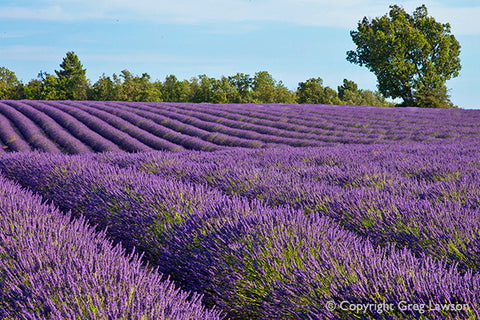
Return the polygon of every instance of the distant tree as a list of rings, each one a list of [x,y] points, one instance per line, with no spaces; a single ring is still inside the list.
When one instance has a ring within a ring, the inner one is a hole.
[[[164,101],[163,90],[163,83],[159,80],[157,80],[152,83],[153,88],[158,96],[158,102]]]
[[[297,89],[297,99],[298,103],[303,104],[314,104],[321,103],[324,90],[323,89],[323,80],[320,78],[311,78],[304,82],[300,82]]]
[[[192,100],[192,94],[190,90],[190,83],[188,80],[184,79],[184,80],[178,82],[177,84],[178,96],[179,94],[178,102],[191,102]]]
[[[387,103],[380,93],[366,90],[359,90],[357,85],[353,82],[345,79],[343,85],[338,87],[338,93],[329,87],[324,87],[322,78],[309,79],[305,82],[301,82],[296,92],[292,92],[281,81],[277,81],[266,71],[257,72],[253,78],[247,74],[239,73],[227,77],[223,76],[219,79],[202,75],[187,80],[179,81],[175,75],[168,75],[163,82],[159,80],[152,82],[149,74],[144,73],[140,76],[132,74],[129,70],[122,70],[119,75],[114,73],[111,77],[104,74],[91,86],[85,76],[85,71],[82,67],[80,62],[73,52],[69,52],[61,65],[62,70],[56,71],[57,77],[41,70],[36,79],[32,80],[25,86],[18,81],[13,73],[7,69],[0,67],[0,93],[7,92],[3,88],[17,88],[19,83],[22,90],[16,94],[14,99],[21,98],[44,100],[79,99],[85,95],[88,100],[109,101],[145,101],[231,103],[295,103],[346,104],[386,105]],[[438,101],[432,98],[432,94],[427,98],[420,97],[425,105],[435,105]],[[441,101],[442,92],[434,92]],[[82,90],[75,91],[75,87]]]
[[[342,86],[338,86],[338,96],[343,104],[352,105],[357,105],[380,106],[392,106],[392,104],[386,101],[384,97],[378,92],[374,92],[367,90],[358,89],[358,85],[353,81],[345,79],[344,78]]]
[[[341,100],[347,104],[358,105],[360,105],[362,100],[358,89],[358,85],[353,81],[348,80],[344,78],[342,86],[338,86],[338,96]]]
[[[338,97],[338,96],[337,92],[333,89],[327,86],[327,87],[324,88],[323,102],[320,103],[328,104],[337,105],[341,104],[341,100]]]
[[[297,99],[298,103],[303,104],[341,104],[341,101],[338,97],[337,92],[329,87],[323,87],[323,81],[320,77],[308,79],[304,82],[300,82],[297,89]]]
[[[253,102],[260,103],[273,103],[275,99],[275,94],[276,82],[272,76],[266,71],[262,71],[255,73],[252,83],[252,94]]]
[[[217,103],[238,103],[242,101],[242,99],[237,87],[231,83],[228,77],[223,76],[216,82],[214,90],[216,93],[212,102]]]
[[[35,100],[41,100],[42,98],[43,82],[39,79],[33,79],[24,87],[24,91],[26,99]]]
[[[420,107],[433,108],[457,108],[449,99],[449,95],[447,94],[447,90],[445,86],[442,86],[438,88],[426,88],[426,87],[421,90],[415,92],[414,96],[416,101],[416,105]]]
[[[389,14],[370,21],[366,16],[358,24],[357,31],[351,31],[351,37],[357,46],[357,50],[347,52],[347,60],[360,66],[364,65],[377,76],[379,91],[386,97],[403,98],[403,105],[448,107],[451,103],[446,92],[445,82],[458,75],[461,68],[459,56],[460,52],[460,45],[451,33],[449,23],[443,24],[436,22],[434,18],[428,16],[426,5],[417,8],[412,15],[407,14],[404,9],[396,5],[392,5]],[[434,98],[426,98],[433,94]]]
[[[161,91],[159,91],[157,87],[150,81],[150,75],[146,73],[142,73],[142,77],[136,76],[133,79],[134,86],[138,91],[137,99],[136,97],[135,101],[151,102],[157,102],[162,101],[162,96]]]
[[[282,81],[278,81],[275,87],[275,91],[274,102],[277,103],[295,103],[296,101],[296,93],[292,92],[284,85]]]
[[[197,102],[199,98],[203,95],[199,92],[200,90],[200,85],[199,81],[200,81],[198,77],[192,77],[188,83],[189,87],[188,89],[189,95],[189,101],[192,102]]]
[[[165,79],[165,80],[163,84],[163,93],[164,101],[171,102],[178,101],[180,96],[180,93],[178,89],[178,81],[175,75],[168,75]]]
[[[368,90],[364,90],[360,89],[359,91],[362,99],[361,105],[374,106],[394,107],[396,104],[392,102],[387,101],[383,95],[380,92],[376,91],[375,92]]]
[[[179,91],[178,85],[178,81],[175,75],[168,75],[165,79],[164,83],[163,84],[163,93],[164,101],[170,102],[174,102],[179,101],[180,95],[181,95]]]
[[[252,98],[251,93],[253,83],[253,79],[248,74],[238,73],[233,76],[228,76],[228,80],[233,87],[234,85],[239,96],[237,100],[237,96],[229,101],[235,103],[244,103],[251,102]]]
[[[14,72],[4,67],[0,67],[0,100],[7,100],[22,99],[24,90],[23,85],[17,78]]]
[[[211,94],[210,99],[205,102],[218,103],[229,103],[240,100],[240,96],[238,92],[236,87],[232,85],[226,77],[222,76],[222,78],[218,79],[213,79],[212,77],[210,81],[211,85]]]
[[[116,93],[117,89],[115,84],[113,80],[109,77],[104,74],[103,73],[97,82],[95,82],[92,88],[91,99],[101,101],[110,101],[117,100],[117,95]]]
[[[150,81],[150,75],[144,72],[141,77],[135,76],[130,72],[124,69],[119,76],[123,78],[122,86],[122,90],[125,101],[141,101],[145,102],[150,101],[150,102],[161,101],[161,92]]]
[[[54,100],[65,99],[64,92],[60,91],[60,87],[58,78],[46,72],[40,71],[37,78],[40,83],[40,92],[37,91],[38,87],[38,83],[33,80],[29,83],[29,86],[32,90],[31,93],[39,95],[36,99],[45,100]],[[31,82],[32,86],[30,86]]]
[[[58,86],[58,99],[79,100],[85,100],[87,97],[88,82],[86,76],[86,69],[84,69],[77,55],[73,52],[67,52],[66,56],[60,66],[61,69],[55,72],[58,78],[57,84]]]
[[[193,97],[193,101],[198,103],[205,102],[212,102],[214,93],[216,79],[212,78],[209,77],[204,74],[199,76],[194,80],[198,81],[195,83],[197,84],[194,96]]]
[[[123,78],[115,73],[114,72],[112,76],[112,80],[114,87],[114,96],[115,96],[114,100],[119,101],[124,101],[128,100],[126,96],[123,91],[123,87],[122,84]]]
[[[61,87],[59,84],[58,78],[57,78],[53,75],[48,74],[45,78],[43,82],[41,97],[44,100],[53,100],[64,99],[66,98],[63,91],[59,91],[59,87]]]
[[[168,75],[165,79],[163,85],[163,89],[162,93],[163,97],[163,101],[172,102],[185,102],[192,101],[193,98],[191,92],[190,84],[188,80],[178,81],[175,75]]]
[[[219,79],[211,78],[205,75],[201,75],[197,78],[193,78],[191,83],[191,87],[193,94],[193,101],[196,102],[223,103],[227,103],[240,102],[241,98],[238,92],[237,87],[232,84],[227,77],[223,76]]]

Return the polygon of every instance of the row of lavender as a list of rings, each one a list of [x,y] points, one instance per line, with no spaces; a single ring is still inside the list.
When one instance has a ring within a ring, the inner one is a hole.
[[[191,295],[175,287],[172,282],[154,270],[150,270],[141,263],[141,258],[136,252],[125,256],[125,250],[106,239],[105,233],[96,233],[94,229],[87,224],[84,218],[74,219],[50,205],[43,204],[42,198],[0,176],[0,319],[172,319],[221,319],[220,312],[212,310],[206,310],[202,305],[198,294]]]
[[[288,206],[308,212],[319,212],[336,220],[348,229],[371,239],[376,244],[382,245],[391,242],[407,247],[417,255],[426,254],[438,259],[445,258],[449,264],[457,263],[460,270],[472,269],[476,272],[480,271],[480,156],[480,144],[476,142],[465,142],[461,144],[430,144],[351,146],[303,149],[279,149],[228,151],[220,153],[193,153],[185,154],[161,153],[130,155],[103,154],[95,157],[99,161],[126,167],[132,167],[163,177],[168,177],[186,182],[204,183],[229,195],[239,195],[251,199],[262,199],[271,207]]]
[[[448,141],[478,135],[478,124],[480,113],[470,110],[424,110],[412,108],[400,109],[348,106],[294,105],[222,105],[200,104],[107,102],[82,101],[1,101],[0,106],[0,137],[1,151],[29,151],[33,149],[54,153],[78,154],[82,153],[124,150],[130,152],[160,150],[181,151],[186,149],[212,151],[233,147],[260,148],[285,145],[296,146],[325,146],[349,143],[390,143],[396,141]]]
[[[196,152],[182,153],[112,154],[72,156],[37,154],[16,154],[0,157],[0,167],[3,173],[57,204],[63,210],[72,210],[74,215],[83,215],[100,229],[107,227],[108,236],[131,250],[135,248],[145,253],[145,258],[171,277],[186,289],[204,293],[206,304],[219,306],[234,318],[265,319],[314,319],[355,317],[394,319],[416,318],[427,315],[429,319],[480,317],[479,275],[475,266],[469,267],[471,261],[478,261],[478,253],[473,252],[474,260],[466,260],[461,273],[451,261],[436,258],[444,255],[443,247],[432,242],[427,248],[403,248],[401,240],[417,234],[408,227],[419,226],[427,220],[425,215],[415,222],[417,212],[411,212],[393,229],[385,222],[375,229],[375,223],[367,224],[361,215],[365,214],[359,205],[367,201],[399,197],[424,190],[418,198],[433,202],[456,201],[465,212],[453,213],[469,215],[478,211],[478,202],[470,197],[462,203],[457,189],[449,189],[452,200],[435,194],[443,187],[422,190],[437,180],[446,187],[454,188],[459,177],[468,177],[478,163],[475,145],[441,150],[425,158],[420,145],[416,148],[381,146],[386,152],[370,147],[319,149],[269,149],[260,151],[240,150],[209,153]],[[459,216],[448,217],[445,212],[434,219],[433,229],[423,228],[419,236],[429,240],[462,235],[454,228],[469,227],[455,220],[469,219],[477,233],[470,240],[478,239],[478,218]],[[397,307],[390,310],[369,309],[363,316],[352,309],[325,308],[326,303],[339,303],[343,301],[358,304],[391,304],[397,306],[399,302],[436,306],[461,307],[457,310],[404,310]],[[354,214],[338,211],[327,216],[335,207],[327,201],[338,192],[343,202],[355,191],[359,192]],[[466,158],[458,167],[450,167],[441,159],[449,152]],[[389,192],[382,197],[375,195],[362,199],[364,187]],[[377,159],[377,167],[354,166],[351,156],[359,161]],[[439,228],[442,220],[452,230]],[[452,248],[460,249],[465,245],[452,243]],[[405,162],[391,162],[392,158],[402,158]],[[339,186],[323,184],[323,179]],[[465,261],[455,256],[449,260]],[[473,212],[466,210],[473,204]],[[148,170],[155,175],[137,170]]]

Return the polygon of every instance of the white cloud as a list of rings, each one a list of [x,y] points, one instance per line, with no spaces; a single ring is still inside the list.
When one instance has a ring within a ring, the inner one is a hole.
[[[61,0],[43,1],[43,7],[0,7],[0,18],[9,19],[18,19],[62,21],[93,19],[106,19],[149,20],[161,23],[172,23],[191,24],[207,22],[274,21],[316,26],[327,26],[353,29],[359,20],[366,16],[373,17],[385,14],[388,10],[388,5],[395,3],[391,1],[369,0],[365,1],[355,0],[202,0],[178,0],[174,1],[156,0]],[[394,2],[404,6],[409,13],[424,2],[431,13],[438,21],[451,22],[453,34],[480,34],[480,6],[474,7],[454,7],[455,1],[451,7],[437,1],[414,1],[409,0]]]

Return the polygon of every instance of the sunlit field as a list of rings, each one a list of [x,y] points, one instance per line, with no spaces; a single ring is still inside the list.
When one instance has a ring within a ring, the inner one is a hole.
[[[275,104],[212,104],[76,101],[23,101],[0,101],[0,318],[10,319],[454,319],[479,319],[480,310],[480,110],[397,108],[354,106]]]

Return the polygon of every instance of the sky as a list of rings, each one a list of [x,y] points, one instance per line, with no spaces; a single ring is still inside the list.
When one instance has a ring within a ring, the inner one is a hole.
[[[108,77],[125,69],[135,74],[149,73],[152,80],[164,80],[167,75],[173,74],[182,80],[203,74],[217,78],[242,73],[253,75],[259,71],[267,71],[277,80],[281,80],[290,90],[296,90],[298,83],[311,78],[321,77],[325,85],[336,89],[345,79],[354,80],[362,89],[377,90],[376,78],[367,68],[352,64],[346,60],[346,52],[356,48],[349,34],[363,17],[374,18],[388,13],[389,5],[398,4],[410,13],[423,4],[427,5],[428,13],[441,23],[450,23],[452,32],[461,45],[461,58],[462,69],[459,76],[446,82],[452,102],[462,108],[480,108],[477,90],[480,82],[480,0],[397,1],[357,0],[171,0],[44,0],[36,1],[16,0],[6,1],[0,0],[0,65],[14,71],[18,78],[25,83],[36,78],[40,71],[54,74],[68,51],[75,51],[87,72],[87,77],[94,83],[104,72]]]

